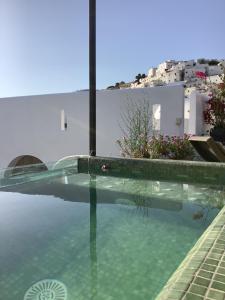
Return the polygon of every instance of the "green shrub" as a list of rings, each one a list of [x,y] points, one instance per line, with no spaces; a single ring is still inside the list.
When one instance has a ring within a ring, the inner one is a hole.
[[[128,100],[125,112],[121,114],[122,120],[122,125],[120,125],[122,131],[124,135],[122,139],[118,140],[117,139],[117,143],[121,149],[121,154],[123,157],[144,158],[149,158],[148,146],[148,142],[150,138],[152,123],[152,114],[150,105],[149,101],[145,100],[140,101],[136,103],[130,100]]]
[[[172,137],[160,135],[155,137],[152,130],[152,111],[151,106],[148,100],[143,99],[142,101],[135,102],[128,99],[126,110],[121,115],[122,119],[122,123],[120,126],[123,133],[123,138],[116,141],[121,150],[121,154],[123,157],[140,158],[150,158],[155,159],[162,158],[178,160],[190,159],[194,159],[194,151],[189,141],[189,136],[185,135],[182,137],[172,136]]]
[[[189,141],[189,137],[188,135],[184,135],[184,137],[182,137],[172,136],[172,137],[160,135],[159,137],[152,137],[149,142],[148,145],[148,149],[150,156],[150,158],[164,158],[178,160],[183,160],[188,159],[192,160],[194,157],[194,151]]]

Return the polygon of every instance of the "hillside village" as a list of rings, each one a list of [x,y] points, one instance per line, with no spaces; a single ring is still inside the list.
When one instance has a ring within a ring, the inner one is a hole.
[[[117,83],[113,86],[108,87],[108,89],[138,88],[150,87],[159,86],[183,82],[185,86],[185,90],[186,94],[188,94],[195,89],[196,89],[203,93],[207,91],[207,83],[221,83],[221,76],[224,72],[225,64],[225,60],[211,59],[197,59],[199,60],[178,61],[172,60],[168,60],[163,62],[156,67],[150,68],[147,75],[143,74],[138,74],[133,82],[126,83],[124,82]],[[199,74],[203,74],[203,76],[199,76]]]

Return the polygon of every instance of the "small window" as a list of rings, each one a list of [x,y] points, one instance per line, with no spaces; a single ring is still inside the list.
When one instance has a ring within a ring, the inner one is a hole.
[[[152,107],[153,117],[152,121],[152,125],[153,131],[158,132],[160,131],[161,111],[161,105],[159,104],[154,104]]]
[[[65,113],[65,111],[63,110],[61,110],[61,131],[66,131],[67,129],[67,119]]]

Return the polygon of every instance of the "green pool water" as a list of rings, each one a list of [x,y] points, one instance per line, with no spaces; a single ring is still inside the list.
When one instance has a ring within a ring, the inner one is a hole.
[[[62,283],[67,288],[67,300],[139,300],[154,299],[172,274],[198,239],[214,218],[223,204],[224,192],[221,187],[143,180],[138,180],[82,174],[73,174],[64,172],[59,175],[51,176],[42,176],[39,180],[2,187],[0,193],[0,299],[9,300],[17,300],[24,299],[25,292],[36,282],[47,279],[56,280]],[[33,299],[38,300],[62,300],[49,293]]]

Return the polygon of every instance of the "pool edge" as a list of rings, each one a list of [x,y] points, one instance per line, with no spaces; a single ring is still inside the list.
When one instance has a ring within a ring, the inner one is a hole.
[[[224,254],[225,246],[225,205],[208,228],[204,232],[196,243],[188,253],[183,261],[169,279],[166,284],[158,295],[156,300],[175,299],[173,300],[204,299],[225,299],[225,284],[222,279],[225,279],[225,252]]]
[[[86,172],[93,173],[97,175],[105,175],[121,177],[128,177],[145,179],[158,180],[183,182],[192,183],[218,184],[225,184],[225,163],[212,163],[192,161],[183,161],[156,159],[158,160],[145,159],[113,158],[107,157],[87,157],[78,157],[78,172]],[[108,165],[108,169],[105,173],[101,167],[104,165]]]

